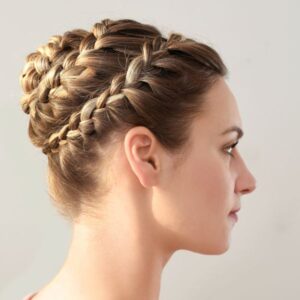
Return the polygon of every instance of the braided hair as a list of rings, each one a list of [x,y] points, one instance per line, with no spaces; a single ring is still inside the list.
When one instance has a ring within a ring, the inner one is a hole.
[[[66,32],[62,35],[53,35],[46,44],[41,46],[34,52],[27,55],[25,65],[20,76],[20,82],[24,93],[20,102],[23,111],[30,116],[28,131],[29,137],[34,145],[41,148],[43,153],[48,156],[48,169],[49,195],[63,216],[73,220],[95,203],[95,197],[104,196],[109,190],[108,167],[113,154],[113,146],[120,140],[128,129],[135,126],[144,126],[151,130],[165,149],[173,153],[182,153],[188,139],[189,130],[192,120],[204,110],[204,95],[219,77],[227,75],[227,69],[218,53],[211,47],[207,45],[173,32],[166,39],[155,26],[130,19],[111,20],[105,19],[93,25],[91,30],[75,29]],[[102,173],[99,179],[99,169]]]

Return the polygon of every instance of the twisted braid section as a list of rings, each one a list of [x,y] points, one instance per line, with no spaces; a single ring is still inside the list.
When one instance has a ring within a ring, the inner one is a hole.
[[[116,116],[118,111],[114,111],[114,108],[113,102],[117,101],[130,103],[130,88],[132,89],[137,88],[141,76],[146,73],[148,69],[152,67],[153,54],[159,57],[163,49],[165,52],[166,40],[159,36],[151,40],[145,41],[142,48],[142,53],[131,60],[126,73],[119,73],[112,79],[111,84],[103,93],[98,96],[87,101],[82,108],[81,111],[73,113],[70,118],[69,123],[65,125],[57,132],[51,135],[48,141],[46,141],[43,147],[43,153],[47,154],[51,152],[56,154],[59,150],[59,146],[66,144],[68,140],[73,143],[82,143],[86,137],[96,131],[99,133],[101,130],[101,126],[95,127],[95,120],[98,124],[103,117],[104,112],[109,119],[114,112]]]
[[[33,117],[35,116],[37,102],[48,103],[50,96],[55,95],[55,89],[59,88],[59,94],[63,94],[67,95],[67,91],[61,85],[64,74],[72,70],[78,76],[83,76],[87,73],[86,68],[77,63],[77,59],[84,55],[90,50],[105,48],[105,45],[101,45],[101,39],[105,34],[109,32],[109,28],[114,22],[109,19],[105,19],[100,23],[96,23],[93,27],[91,32],[80,29],[76,29],[71,31],[67,31],[63,36],[55,35],[50,38],[47,44],[39,47],[36,52],[30,53],[26,58],[27,63],[24,68],[21,77],[21,84],[25,94],[21,100],[21,105],[24,112],[30,114],[31,108]]]
[[[109,28],[114,22],[108,19],[104,19],[101,23],[96,23],[91,32],[79,29],[68,31],[62,36],[55,35],[50,38],[47,44],[39,47],[36,52],[30,53],[26,58],[26,64],[22,72],[20,79],[22,88],[25,93],[22,97],[20,103],[23,111],[31,116],[29,127],[29,133],[35,146],[42,146],[50,135],[49,129],[61,127],[65,121],[69,119],[72,111],[77,108],[77,111],[84,100],[76,99],[70,92],[70,87],[67,83],[74,79],[80,81],[83,77],[87,81],[91,79],[95,73],[92,69],[84,66],[76,61],[95,48],[95,42],[108,32]],[[59,132],[59,136],[63,137],[66,130],[67,126],[63,126]],[[52,143],[57,139],[53,138]],[[73,96],[74,101],[70,101]],[[70,105],[66,106],[69,101]]]
[[[20,78],[22,87],[25,93],[21,100],[21,105],[24,112],[29,114],[32,107],[31,102],[34,101],[33,106],[33,110],[37,101],[44,103],[49,101],[48,97],[51,90],[59,87],[61,83],[60,77],[61,71],[70,67],[76,59],[78,52],[76,51],[82,39],[87,35],[86,31],[78,29],[71,32],[67,32],[64,37],[57,35],[52,36],[47,44],[39,47],[36,52],[30,53],[26,58],[27,63],[24,68]],[[66,40],[72,40],[72,43],[67,43]],[[30,96],[32,92],[34,95]]]
[[[113,111],[113,107],[111,104],[112,102],[117,101],[123,100],[126,96],[120,91],[121,84],[124,80],[124,74],[119,74],[114,77],[112,87],[107,89],[98,97],[93,98],[87,101],[83,107],[81,111],[73,113],[70,118],[68,123],[61,128],[59,132],[52,134],[48,141],[45,142],[43,149],[43,153],[47,154],[51,152],[55,153],[59,151],[59,146],[67,143],[67,141],[71,141],[73,143],[77,143],[81,144],[86,136],[90,135],[96,130],[99,132],[95,126],[95,120],[99,120],[102,118],[102,114],[107,112],[108,104],[111,111]]]
[[[150,25],[142,25],[134,20],[126,19],[115,21],[105,19],[100,23],[95,23],[90,32],[79,29],[67,32],[62,36],[52,36],[48,44],[40,47],[37,52],[32,53],[27,56],[27,63],[22,74],[21,81],[25,94],[21,101],[23,111],[31,116],[30,133],[36,145],[42,147],[45,154],[59,152],[59,146],[65,144],[69,141],[79,147],[86,139],[90,135],[95,131],[100,132],[104,130],[101,126],[101,118],[118,120],[118,111],[115,107],[115,101],[125,102],[133,107],[137,113],[141,113],[141,106],[137,94],[144,95],[141,87],[146,88],[155,95],[146,95],[155,102],[156,84],[149,75],[154,75],[173,66],[176,72],[176,63],[169,64],[168,54],[177,51],[176,45],[184,39],[180,34],[172,33],[168,39],[164,38],[156,28]],[[105,55],[110,55],[109,59],[117,59],[119,63],[106,65]]]
[[[103,38],[108,35],[112,35],[121,34],[125,27],[127,32],[132,32],[132,36],[139,38],[146,33],[149,35],[149,30],[141,30],[140,24],[134,20],[126,19],[117,21],[113,21],[109,19],[105,19],[101,22],[93,25],[91,32],[79,29],[68,31],[63,36],[55,35],[51,37],[46,45],[39,47],[37,51],[29,54],[26,59],[27,63],[23,70],[21,77],[21,84],[26,94],[30,93],[38,87],[38,91],[37,96],[42,103],[48,102],[47,97],[51,89],[58,87],[60,83],[59,76],[61,70],[68,69],[76,64],[77,58],[83,56],[91,50],[105,48],[109,48],[113,45],[109,45],[108,40]],[[24,97],[21,102],[24,113],[29,113],[32,97]],[[120,35],[115,37],[121,47],[123,43]],[[49,76],[41,83],[43,76],[50,72]],[[125,42],[127,37],[123,36]],[[124,46],[119,48],[123,50]],[[53,81],[51,76],[54,76]],[[50,73],[51,67],[53,69]]]

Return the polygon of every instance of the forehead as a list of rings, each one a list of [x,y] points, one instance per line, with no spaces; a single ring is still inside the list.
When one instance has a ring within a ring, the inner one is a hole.
[[[214,126],[223,129],[223,127],[229,127],[234,125],[242,127],[242,122],[236,100],[230,88],[224,78],[219,78],[216,82],[212,87],[207,93],[205,97],[206,100],[205,103],[206,110],[203,116],[202,116],[205,121],[210,123],[214,128]]]

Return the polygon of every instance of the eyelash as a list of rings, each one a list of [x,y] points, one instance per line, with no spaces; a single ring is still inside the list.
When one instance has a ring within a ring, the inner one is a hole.
[[[230,148],[232,148],[232,150],[235,146],[236,148],[236,144],[237,145],[239,141],[236,141],[234,144],[230,145],[224,149],[226,150]],[[229,156],[233,157],[235,156],[231,153],[226,152]]]

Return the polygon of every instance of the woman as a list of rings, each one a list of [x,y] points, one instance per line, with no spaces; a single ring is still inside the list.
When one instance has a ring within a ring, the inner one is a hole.
[[[153,26],[128,19],[115,20],[105,19],[93,26],[90,32],[76,29],[51,37],[48,43],[29,55],[21,77],[21,82],[24,93],[21,102],[22,108],[30,117],[28,130],[30,139],[34,145],[41,148],[48,158],[48,180],[50,197],[58,211],[72,224],[73,234],[67,258],[56,276],[40,290],[26,297],[36,300],[59,299],[131,299],[159,299],[161,275],[165,265],[177,250],[184,249],[203,254],[222,254],[228,250],[231,231],[236,221],[235,213],[241,206],[240,196],[251,192],[255,189],[255,179],[246,166],[236,146],[243,133],[241,119],[235,98],[225,80],[227,69],[216,51],[209,46],[175,33],[166,38]]]

